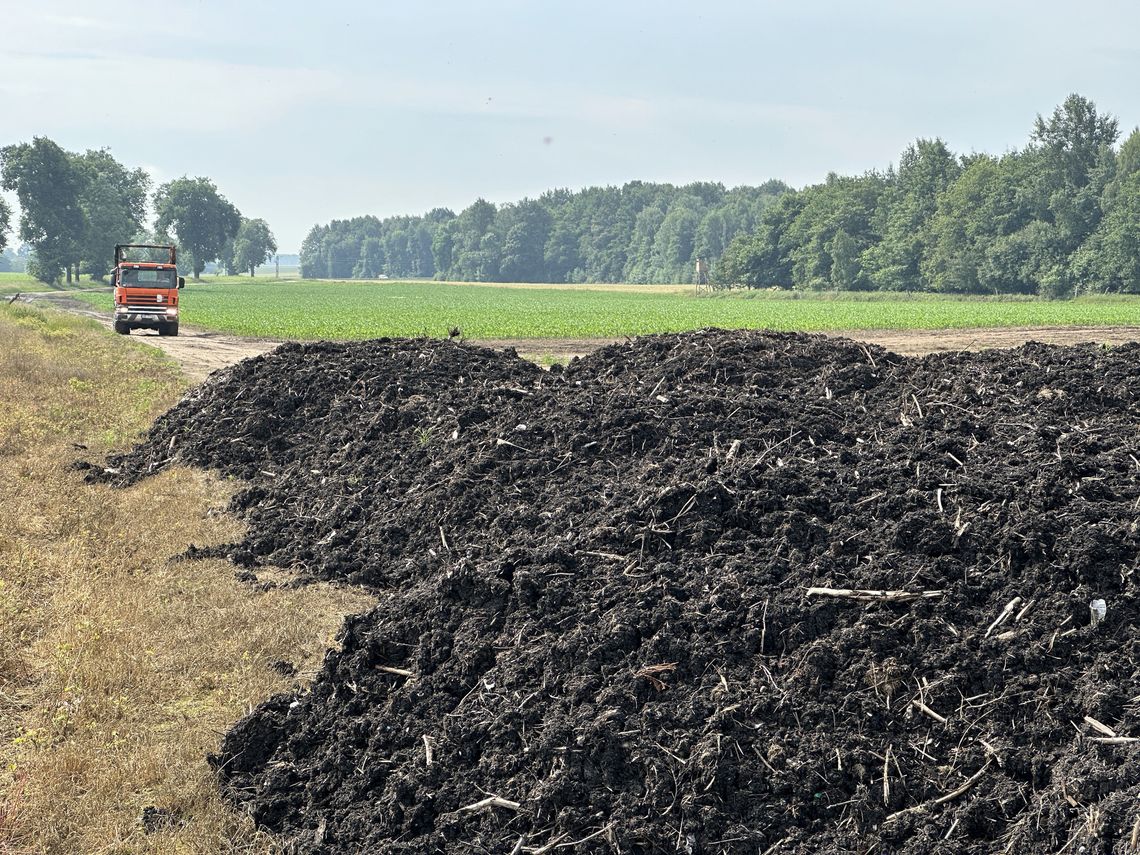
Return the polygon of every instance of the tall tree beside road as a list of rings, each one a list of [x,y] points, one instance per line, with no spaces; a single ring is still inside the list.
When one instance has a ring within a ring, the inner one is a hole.
[[[384,251],[380,238],[370,237],[365,239],[362,245],[360,256],[353,270],[353,278],[368,279],[374,279],[379,276],[384,265]]]
[[[74,164],[82,178],[83,186],[79,196],[79,205],[84,217],[84,227],[78,246],[78,260],[82,262],[84,270],[100,281],[111,270],[111,248],[116,244],[126,242],[143,228],[146,216],[147,198],[150,187],[150,178],[143,169],[128,170],[105,149],[72,156]]]
[[[789,287],[793,282],[793,264],[790,253],[794,246],[788,236],[792,225],[806,207],[806,194],[801,192],[786,192],[764,212],[753,233],[741,233],[730,243],[715,270],[716,279],[721,283],[740,284],[753,288],[768,287]]]
[[[8,234],[10,227],[11,210],[7,203],[2,199],[0,199],[0,252],[7,246]]]
[[[190,256],[193,279],[198,280],[207,263],[220,259],[229,241],[235,238],[241,225],[241,215],[237,208],[220,194],[212,181],[201,177],[191,179],[185,176],[160,186],[154,195],[154,204],[157,215],[156,231],[173,235],[184,253]]]
[[[235,269],[246,271],[253,277],[255,268],[269,260],[277,250],[276,240],[264,219],[247,219],[243,218],[233,241],[232,262]]]
[[[71,265],[78,260],[78,250],[84,231],[84,216],[79,197],[84,187],[83,176],[70,155],[51,140],[37,136],[32,142],[9,145],[0,150],[1,187],[6,190],[15,192],[21,209],[19,238],[34,248],[36,260],[34,273],[42,282],[53,283],[59,280],[61,273],[66,267],[68,282],[71,278]]]
[[[514,205],[506,206],[497,213],[503,220],[505,234],[500,274],[505,281],[541,281],[544,277],[544,250],[551,228],[551,218],[547,209],[537,202],[526,200]]]

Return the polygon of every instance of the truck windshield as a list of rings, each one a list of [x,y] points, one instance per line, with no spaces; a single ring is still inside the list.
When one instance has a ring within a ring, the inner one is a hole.
[[[129,268],[121,270],[120,281],[121,286],[131,286],[157,288],[170,288],[174,287],[175,270],[135,269]]]

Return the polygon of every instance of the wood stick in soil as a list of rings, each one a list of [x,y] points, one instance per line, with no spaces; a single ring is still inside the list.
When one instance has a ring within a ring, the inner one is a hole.
[[[931,801],[907,808],[889,815],[884,820],[884,824],[907,814],[924,811],[930,808],[953,801],[966,793],[980,780],[989,767],[992,761],[987,760],[984,766],[954,791]]]
[[[806,595],[810,597],[817,596],[839,599],[849,599],[867,602],[883,601],[888,602],[904,602],[923,599],[934,599],[944,596],[945,590],[907,591],[885,590],[840,589],[817,587],[806,588]]]
[[[382,672],[398,676],[409,678],[413,678],[415,675],[413,671],[389,666],[377,665],[375,669]]]
[[[559,842],[567,835],[562,835],[554,841],[538,848],[527,850],[535,855],[555,849],[574,847],[589,841],[607,833],[613,826],[613,822],[585,837],[578,840],[563,843]]]
[[[941,715],[925,704],[918,699],[914,699],[910,703],[921,712],[936,721],[942,724],[947,724],[947,718]]]
[[[1083,720],[1094,729],[1102,734],[1106,737],[1112,738],[1116,738],[1118,735],[1116,731],[1093,717],[1086,715]]]
[[[475,811],[484,809],[490,807],[499,807],[518,811],[521,806],[519,803],[505,799],[496,795],[493,795],[486,798],[468,805],[459,808],[458,811]]]
[[[1036,603],[1036,599],[1030,599],[1021,609],[1015,617],[1015,623],[1021,621]]]
[[[1005,621],[1022,602],[1021,596],[1017,596],[1008,602],[994,621],[990,624],[985,633],[985,637],[989,637],[993,631]]]

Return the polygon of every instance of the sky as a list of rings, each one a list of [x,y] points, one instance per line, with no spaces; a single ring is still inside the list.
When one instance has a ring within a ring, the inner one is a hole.
[[[1140,122],[1140,3],[1093,1],[879,2],[607,0],[401,0],[299,2],[259,0],[99,0],[0,0],[0,146],[46,135],[71,151],[106,148],[128,167],[144,167],[158,184],[184,175],[209,177],[246,216],[268,220],[282,253],[296,252],[312,225],[359,215],[421,214],[439,205],[459,211],[479,196],[501,204],[549,190],[644,181],[758,184],[775,177],[798,187],[840,174],[887,168],[916,137],[942,137],[954,151],[999,153],[1025,145],[1034,120],[1076,91],[1119,119],[1125,134]]]

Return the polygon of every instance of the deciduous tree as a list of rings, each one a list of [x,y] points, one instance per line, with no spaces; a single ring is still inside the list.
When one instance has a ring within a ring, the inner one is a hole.
[[[1073,266],[1076,288],[1086,292],[1140,292],[1140,171],[1133,171],[1116,189],[1111,208],[1101,222],[1097,230],[1074,256]]]
[[[4,250],[7,245],[8,235],[10,228],[11,209],[5,200],[0,199],[0,250]]]
[[[276,240],[264,219],[247,219],[243,218],[233,241],[232,257],[235,270],[248,271],[252,278],[256,267],[268,261],[277,250]]]
[[[79,205],[84,217],[84,226],[78,247],[78,257],[85,271],[100,281],[110,270],[113,262],[112,251],[116,244],[129,242],[132,236],[142,229],[146,215],[147,196],[150,188],[150,178],[143,169],[130,170],[117,161],[105,148],[73,156],[73,162],[82,179],[83,186],[79,196]]]
[[[882,239],[868,247],[862,257],[862,264],[873,287],[883,290],[911,291],[925,288],[919,268],[930,238],[928,225],[936,210],[938,198],[962,171],[960,165],[942,140],[919,139],[905,150],[900,158],[899,168],[882,200],[878,213]]]
[[[157,215],[156,229],[175,235],[179,245],[190,258],[193,277],[198,279],[206,264],[219,259],[228,241],[235,237],[241,224],[241,215],[237,208],[219,193],[213,182],[206,178],[194,178],[182,177],[159,187],[155,194],[154,204]]]
[[[383,247],[379,238],[369,237],[362,242],[360,257],[353,271],[353,278],[366,279],[376,279],[383,270],[385,259]]]
[[[1034,124],[1032,143],[1046,153],[1046,162],[1052,171],[1055,184],[1066,184],[1073,189],[1087,185],[1091,173],[1096,166],[1103,150],[1114,145],[1119,136],[1119,124],[1113,116],[1099,114],[1093,101],[1076,94],[1071,94],[1056,108],[1047,120],[1038,114]]]
[[[77,259],[79,246],[84,230],[84,217],[80,202],[80,195],[84,186],[83,177],[69,154],[52,141],[44,137],[35,137],[32,142],[9,145],[0,150],[1,187],[6,190],[15,192],[21,208],[19,238],[31,245],[35,253],[35,275],[47,283],[58,281],[61,272],[66,268],[70,282],[72,265]]]

